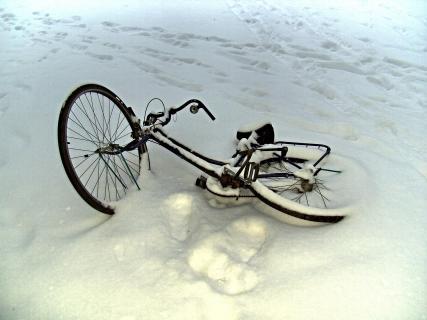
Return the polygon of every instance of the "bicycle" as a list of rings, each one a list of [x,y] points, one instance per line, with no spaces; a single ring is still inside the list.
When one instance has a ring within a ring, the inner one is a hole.
[[[110,90],[98,84],[85,84],[72,91],[61,108],[58,126],[58,141],[61,159],[66,173],[76,191],[90,206],[103,213],[113,215],[115,203],[124,197],[130,190],[139,189],[144,176],[151,169],[148,145],[154,142],[200,170],[202,174],[196,181],[196,185],[205,190],[210,197],[225,204],[241,204],[253,202],[258,209],[284,222],[302,225],[315,225],[339,222],[352,210],[343,199],[348,188],[351,170],[334,169],[333,165],[340,165],[349,168],[344,158],[331,155],[331,147],[322,144],[286,141],[274,141],[274,128],[269,122],[238,130],[236,136],[238,142],[235,152],[229,161],[223,161],[207,157],[185,145],[167,134],[164,128],[169,124],[174,115],[188,107],[193,114],[202,109],[212,120],[216,119],[203,102],[196,99],[188,100],[179,107],[166,109],[163,103],[163,111],[145,114],[142,124],[132,109]]]

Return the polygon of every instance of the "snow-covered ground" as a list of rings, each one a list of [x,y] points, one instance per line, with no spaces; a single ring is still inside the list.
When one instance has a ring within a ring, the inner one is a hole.
[[[0,319],[225,319],[427,319],[427,143],[427,6],[425,1],[350,0],[346,1],[283,1],[277,0],[231,1],[61,1],[1,0],[0,11]],[[366,181],[354,180],[354,187],[360,194],[359,210],[338,224],[319,228],[301,228],[276,222],[251,207],[211,208],[194,184],[197,171],[165,151],[152,147],[153,173],[144,180],[142,191],[133,193],[120,203],[117,212],[111,219],[91,209],[74,191],[62,168],[56,141],[56,126],[61,104],[73,87],[90,81],[108,86],[141,116],[148,100],[156,96],[173,106],[193,97],[203,100],[218,118],[213,124],[203,115],[181,114],[168,131],[206,154],[225,159],[232,155],[235,129],[244,123],[266,119],[272,121],[280,139],[319,142],[331,145],[334,151],[357,162],[370,178]]]

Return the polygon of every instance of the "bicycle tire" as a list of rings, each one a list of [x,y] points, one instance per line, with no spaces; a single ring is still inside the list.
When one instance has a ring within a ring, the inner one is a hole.
[[[72,91],[62,106],[58,123],[58,145],[63,166],[70,181],[77,192],[91,207],[103,213],[110,215],[114,214],[114,203],[121,199],[132,186],[136,184],[141,170],[142,160],[146,161],[145,153],[146,149],[145,145],[134,150],[115,155],[100,152],[101,148],[107,148],[119,145],[123,146],[132,140],[140,128],[138,123],[133,120],[134,114],[131,108],[127,107],[112,91],[100,85],[94,84],[85,84]]]

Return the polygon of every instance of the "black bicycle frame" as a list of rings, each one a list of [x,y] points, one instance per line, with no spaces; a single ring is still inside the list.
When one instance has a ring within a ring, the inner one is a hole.
[[[201,101],[196,99],[190,99],[179,107],[168,109],[166,113],[150,113],[144,121],[144,126],[154,126],[151,133],[144,134],[138,123],[136,128],[140,133],[140,137],[134,137],[134,140],[123,147],[113,151],[102,151],[108,154],[119,154],[125,151],[129,151],[141,147],[146,151],[146,143],[150,140],[160,145],[208,175],[218,179],[219,175],[212,169],[208,165],[204,166],[203,162],[217,166],[223,166],[229,163],[207,157],[192,149],[173,138],[168,136],[160,127],[156,127],[156,123],[161,116],[166,118],[158,124],[165,127],[170,121],[172,116],[178,112],[189,106],[192,113],[197,113],[199,109],[203,109],[212,120],[216,118]],[[277,151],[281,154],[274,153],[277,157],[261,161],[262,164],[280,161],[284,161],[299,169],[303,168],[297,164],[302,160],[286,157],[287,147],[283,146],[276,148],[270,146],[265,148],[261,145],[255,146],[255,150],[264,151]],[[327,149],[323,154],[313,165],[315,168],[330,152],[330,147],[322,144],[303,143],[299,142],[278,141],[273,144],[290,145],[323,148]],[[239,156],[234,165],[243,167],[242,162],[246,157],[245,165],[249,162],[252,151],[236,152],[232,158]],[[291,173],[280,173],[258,174],[257,170],[257,178],[272,178],[276,177],[291,178],[296,176]],[[322,168],[318,168],[314,174],[316,175]],[[152,133],[159,133],[161,138]],[[129,108],[131,113],[134,115],[134,111]],[[243,168],[239,169],[240,174]],[[185,153],[192,154],[189,156]]]
[[[223,166],[229,163],[207,157],[192,149],[173,138],[168,136],[161,128],[156,128],[152,131],[159,134],[165,139],[161,139],[152,134],[143,135],[139,140],[134,140],[124,147],[118,153],[135,149],[145,144],[150,140],[158,144],[197,168],[208,175],[217,179],[221,178],[215,170],[211,169],[185,154],[186,152],[199,159],[213,165]],[[300,169],[303,168],[297,164],[298,160],[286,156],[287,147],[273,148],[275,147],[263,148],[261,146],[255,150],[266,151],[280,151],[282,154],[274,154],[278,157],[265,160],[262,161],[261,164],[284,161]],[[279,141],[274,144],[306,146],[309,147],[325,148],[323,155],[312,165],[314,166],[318,165],[331,151],[329,146],[321,144],[281,141]],[[295,174],[284,172],[280,173],[257,174],[257,178],[276,178],[280,177],[285,178],[295,178]],[[233,156],[241,155],[236,162],[236,166],[240,164],[247,155],[244,151],[241,153],[237,153]],[[329,170],[318,168],[314,174],[315,176],[321,170]]]
[[[186,146],[174,139],[169,138],[166,133],[158,128],[153,131],[158,132],[164,137],[172,143],[170,144],[161,139],[160,139],[153,135],[149,136],[148,140],[152,140],[163,147],[194,166],[208,175],[218,179],[219,175],[213,170],[209,169],[198,163],[180,151],[179,147],[200,159],[209,163],[222,166],[227,163],[212,159],[204,156],[197,152],[192,150]]]

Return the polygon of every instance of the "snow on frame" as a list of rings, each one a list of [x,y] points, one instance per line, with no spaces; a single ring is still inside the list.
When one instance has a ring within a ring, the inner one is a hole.
[[[426,307],[426,178],[426,48],[425,3],[421,1],[276,1],[177,1],[169,3],[132,1],[0,1],[0,242],[0,319],[313,319],[424,319]],[[205,117],[181,114],[167,131],[203,153],[223,160],[233,154],[235,131],[242,125],[266,119],[274,124],[277,139],[325,143],[339,154],[350,158],[368,172],[367,184],[357,176],[349,187],[360,193],[358,210],[337,225],[310,229],[289,226],[263,215],[250,206],[212,209],[193,183],[199,172],[154,145],[150,150],[153,171],[142,179],[142,192],[134,192],[117,204],[117,214],[110,219],[93,211],[76,194],[63,171],[57,147],[56,126],[61,105],[72,88],[89,81],[107,86],[141,117],[146,104],[152,97],[160,97],[171,107],[194,97],[203,101],[218,119],[212,123]]]

